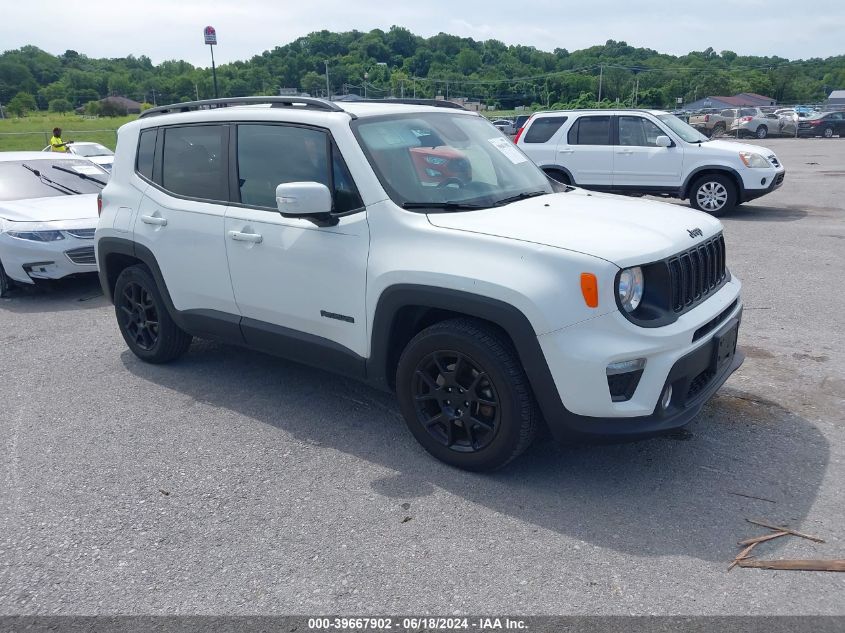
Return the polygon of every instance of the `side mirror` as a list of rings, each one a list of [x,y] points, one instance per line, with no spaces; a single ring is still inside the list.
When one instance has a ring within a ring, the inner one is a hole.
[[[276,195],[277,207],[282,217],[307,219],[320,226],[331,226],[338,224],[338,219],[331,214],[332,206],[332,196],[327,186],[317,182],[293,182],[280,184],[276,188]]]
[[[668,136],[664,135],[656,136],[655,142],[656,146],[661,147],[668,147],[672,146],[672,141]]]

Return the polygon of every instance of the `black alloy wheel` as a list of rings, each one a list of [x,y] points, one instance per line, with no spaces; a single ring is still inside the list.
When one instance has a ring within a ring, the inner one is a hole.
[[[124,269],[117,278],[113,293],[116,316],[121,333],[130,350],[141,360],[151,363],[166,363],[186,353],[192,343],[192,336],[180,328],[173,320],[167,308],[160,291],[149,269],[143,265],[135,265]]]
[[[396,392],[402,414],[409,429],[420,444],[437,459],[456,467],[473,471],[486,471],[501,468],[527,449],[542,424],[542,419],[519,356],[507,335],[491,324],[475,319],[461,317],[435,323],[419,332],[403,349],[396,372]]]
[[[413,390],[417,419],[433,439],[450,450],[465,453],[476,452],[485,448],[490,444],[498,431],[501,411],[499,398],[495,388],[488,375],[468,356],[462,352],[448,350],[435,352],[424,357],[418,364],[414,375]]]
[[[122,319],[121,326],[131,337],[140,350],[153,351],[159,338],[160,328],[158,311],[150,291],[137,282],[130,282],[124,286],[121,296],[117,298],[118,306]]]

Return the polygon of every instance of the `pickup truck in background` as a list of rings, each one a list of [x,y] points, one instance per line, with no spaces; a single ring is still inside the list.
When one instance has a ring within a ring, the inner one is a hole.
[[[745,116],[753,116],[758,113],[755,108],[740,108],[737,116],[738,109],[726,109],[716,113],[695,115],[690,117],[688,123],[697,130],[709,137],[723,135],[731,126],[735,118]]]

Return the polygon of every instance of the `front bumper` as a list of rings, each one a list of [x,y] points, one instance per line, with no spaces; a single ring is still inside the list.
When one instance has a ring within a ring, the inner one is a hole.
[[[4,233],[0,233],[0,260],[7,275],[14,281],[25,284],[33,284],[35,279],[57,279],[75,274],[97,272],[97,267],[94,257],[94,240],[77,238],[65,233],[64,239],[51,242],[40,242],[13,238]]]
[[[562,406],[555,412],[543,411],[553,434],[560,439],[576,436],[610,436],[637,437],[682,426],[694,418],[703,405],[742,363],[743,355],[736,351],[727,363],[716,365],[713,345],[728,327],[739,325],[742,313],[739,282],[734,277],[709,299],[678,318],[675,323],[659,328],[644,328],[631,324],[620,313],[611,313],[538,338],[555,383]],[[633,394],[628,401],[614,402],[609,391],[606,369],[612,363],[642,358],[647,362]],[[659,399],[669,383],[674,388],[669,408],[663,409]]]
[[[763,175],[759,178],[752,176],[746,176],[746,185],[742,193],[742,202],[750,201],[768,194],[782,186],[785,179],[785,169],[781,168],[777,170],[765,170],[769,172]],[[761,184],[764,177],[767,184]],[[750,180],[751,187],[748,186]]]

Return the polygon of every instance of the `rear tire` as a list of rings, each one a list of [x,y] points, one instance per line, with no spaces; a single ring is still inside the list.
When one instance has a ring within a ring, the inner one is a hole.
[[[719,174],[708,174],[700,178],[695,182],[690,190],[689,200],[692,207],[718,217],[735,208],[737,201],[737,187],[729,177]]]
[[[185,354],[190,346],[193,337],[177,326],[170,316],[154,279],[146,266],[136,265],[123,270],[116,281],[114,293],[115,313],[121,333],[130,350],[143,361],[156,364],[169,362]]]
[[[828,127],[824,129],[823,133],[823,137],[826,138],[832,138],[833,136],[833,129],[830,127]]]
[[[406,346],[399,361],[396,377],[396,390],[400,408],[410,431],[426,450],[441,461],[465,470],[480,471],[501,468],[526,450],[533,440],[540,424],[540,414],[516,351],[508,339],[494,327],[476,320],[460,318],[437,323],[417,334]]]
[[[722,136],[725,132],[726,128],[724,123],[717,123],[713,128],[710,135],[712,137]]]
[[[757,139],[765,139],[768,135],[768,128],[764,125],[762,125],[757,128],[756,134],[755,134]]]

